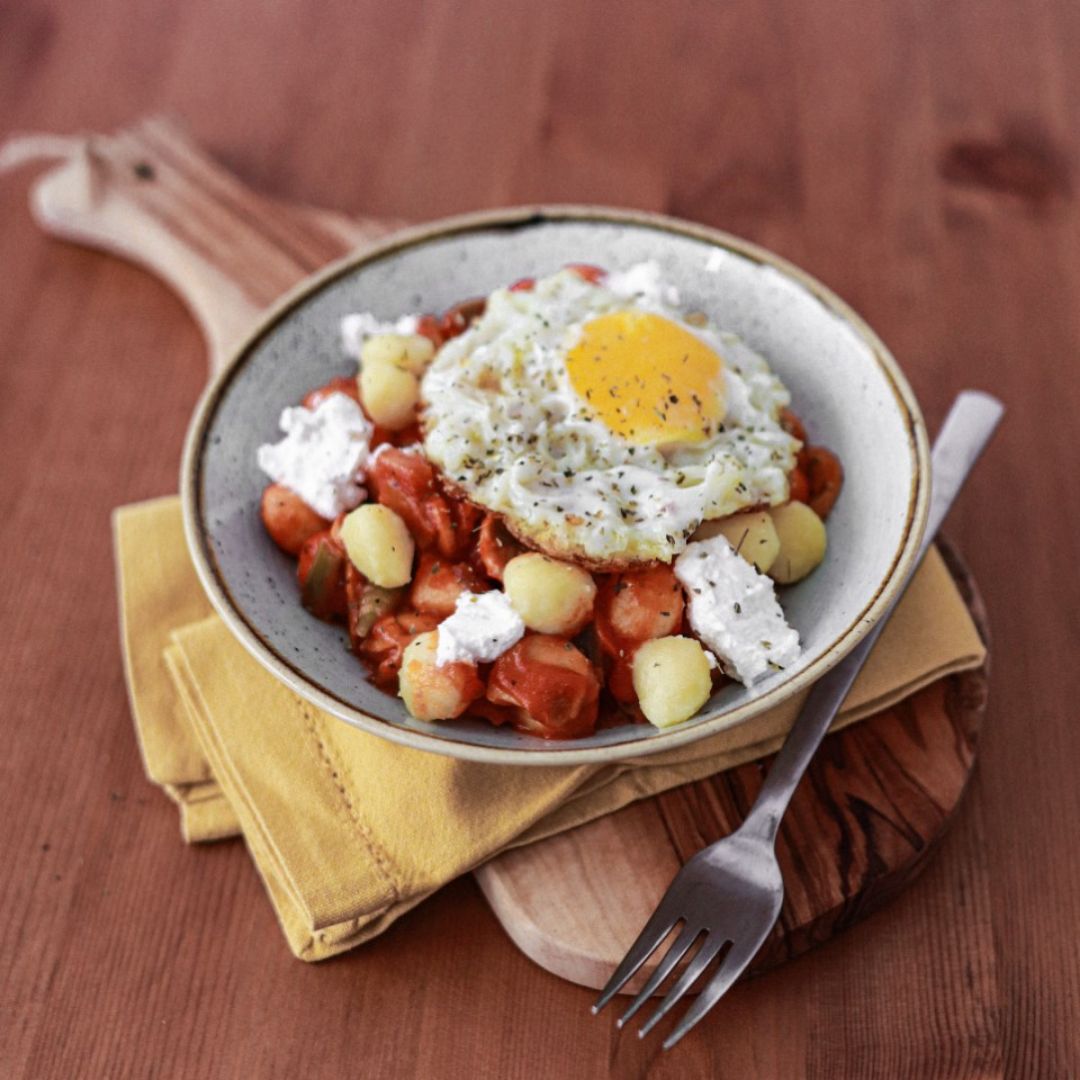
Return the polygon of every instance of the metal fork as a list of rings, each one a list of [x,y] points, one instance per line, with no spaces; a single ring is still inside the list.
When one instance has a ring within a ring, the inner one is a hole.
[[[783,904],[784,886],[774,847],[779,825],[793,793],[897,601],[847,657],[815,683],[743,824],[731,835],[697,853],[681,868],[648,922],[612,976],[591,1012],[597,1014],[681,923],[676,938],[618,1023],[621,1028],[643,1005],[686,956],[690,962],[638,1035],[643,1038],[681,999],[729,942],[730,946],[713,975],[662,1046],[668,1050],[716,1004],[746,968],[774,926]],[[1005,411],[999,401],[978,391],[965,391],[956,398],[932,452],[932,495],[926,530],[913,568],[918,566],[965,480]]]

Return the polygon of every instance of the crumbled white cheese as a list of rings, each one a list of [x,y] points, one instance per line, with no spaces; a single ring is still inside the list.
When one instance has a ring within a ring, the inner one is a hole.
[[[475,664],[495,660],[520,640],[526,630],[523,622],[504,592],[490,591],[479,595],[467,591],[458,598],[454,612],[439,625],[436,658],[437,666],[462,661]]]
[[[364,341],[369,337],[383,333],[412,334],[416,332],[419,322],[419,316],[411,314],[403,316],[394,321],[381,321],[369,311],[345,315],[341,320],[340,325],[342,347],[347,354],[358,358]]]
[[[300,406],[285,408],[281,414],[279,425],[285,436],[280,442],[260,446],[257,453],[258,466],[272,479],[291,489],[322,517],[332,519],[362,502],[367,495],[361,484],[363,467],[367,461],[372,427],[357,402],[345,394],[335,393],[325,398],[313,409]]]
[[[609,274],[603,283],[606,288],[616,295],[630,299],[636,296],[655,301],[660,301],[676,307],[680,301],[678,290],[675,286],[662,282],[662,271],[657,261],[649,260]]]
[[[725,672],[748,686],[771,670],[781,670],[791,665],[801,653],[798,632],[788,625],[775,594],[772,580],[739,555],[721,534],[709,539],[689,544],[674,564],[675,574],[688,593],[690,625],[708,648],[717,655]]]

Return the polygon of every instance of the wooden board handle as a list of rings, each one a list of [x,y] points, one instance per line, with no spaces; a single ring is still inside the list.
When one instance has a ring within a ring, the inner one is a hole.
[[[33,135],[14,139],[4,147],[1,160],[9,166],[32,159],[51,158],[58,161],[32,188],[32,212],[42,228],[55,236],[106,250],[140,264],[170,283],[190,309],[207,339],[211,372],[216,372],[261,310],[304,277],[348,251],[366,245],[398,227],[399,223],[347,218],[331,212],[285,203],[258,194],[211,160],[170,120],[154,117],[115,135],[60,139]]]

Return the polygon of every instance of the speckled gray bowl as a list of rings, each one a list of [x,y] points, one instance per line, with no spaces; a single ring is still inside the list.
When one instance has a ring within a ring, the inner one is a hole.
[[[845,655],[884,611],[910,566],[925,524],[929,486],[928,451],[923,422],[911,391],[885,346],[856,314],[826,288],[782,259],[730,235],[671,219],[601,208],[554,207],[519,209],[456,218],[404,232],[374,250],[347,257],[293,291],[267,315],[204,394],[185,445],[182,479],[185,527],[195,565],[211,601],[240,641],[269,671],[311,702],[351,724],[403,744],[463,758],[515,764],[566,764],[638,757],[676,747],[740,723],[806,687]],[[265,480],[255,465],[256,447],[277,437],[278,412],[313,387],[355,368],[339,347],[339,319],[348,312],[369,310],[386,319],[409,312],[438,310],[521,277],[548,273],[571,261],[616,268],[655,258],[690,309],[701,309],[766,356],[792,392],[794,405],[816,440],[838,452],[847,473],[843,493],[829,521],[829,550],[824,564],[806,581],[784,591],[782,601],[805,646],[800,663],[752,689],[727,685],[690,721],[666,732],[635,724],[603,730],[585,739],[555,744],[471,719],[431,725],[409,718],[400,701],[370,686],[363,666],[348,652],[345,631],[312,618],[300,606],[292,561],[278,551],[261,527],[257,505]]]

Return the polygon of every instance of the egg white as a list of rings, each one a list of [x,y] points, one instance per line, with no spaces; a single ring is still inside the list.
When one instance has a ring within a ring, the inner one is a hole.
[[[486,312],[467,332],[443,346],[421,382],[422,418],[425,454],[469,499],[501,515],[519,537],[554,556],[574,558],[598,570],[648,561],[672,561],[702,520],[722,517],[757,504],[780,504],[788,499],[787,473],[793,468],[800,443],[782,429],[778,414],[791,398],[766,361],[734,334],[686,322],[674,289],[660,280],[657,264],[645,262],[592,285],[568,269],[538,280],[531,291],[496,290],[488,299]],[[605,314],[630,310],[650,312],[672,320],[697,336],[722,357],[727,412],[719,431],[701,443],[670,447],[635,446],[610,431],[572,387],[565,360],[589,321]]]

